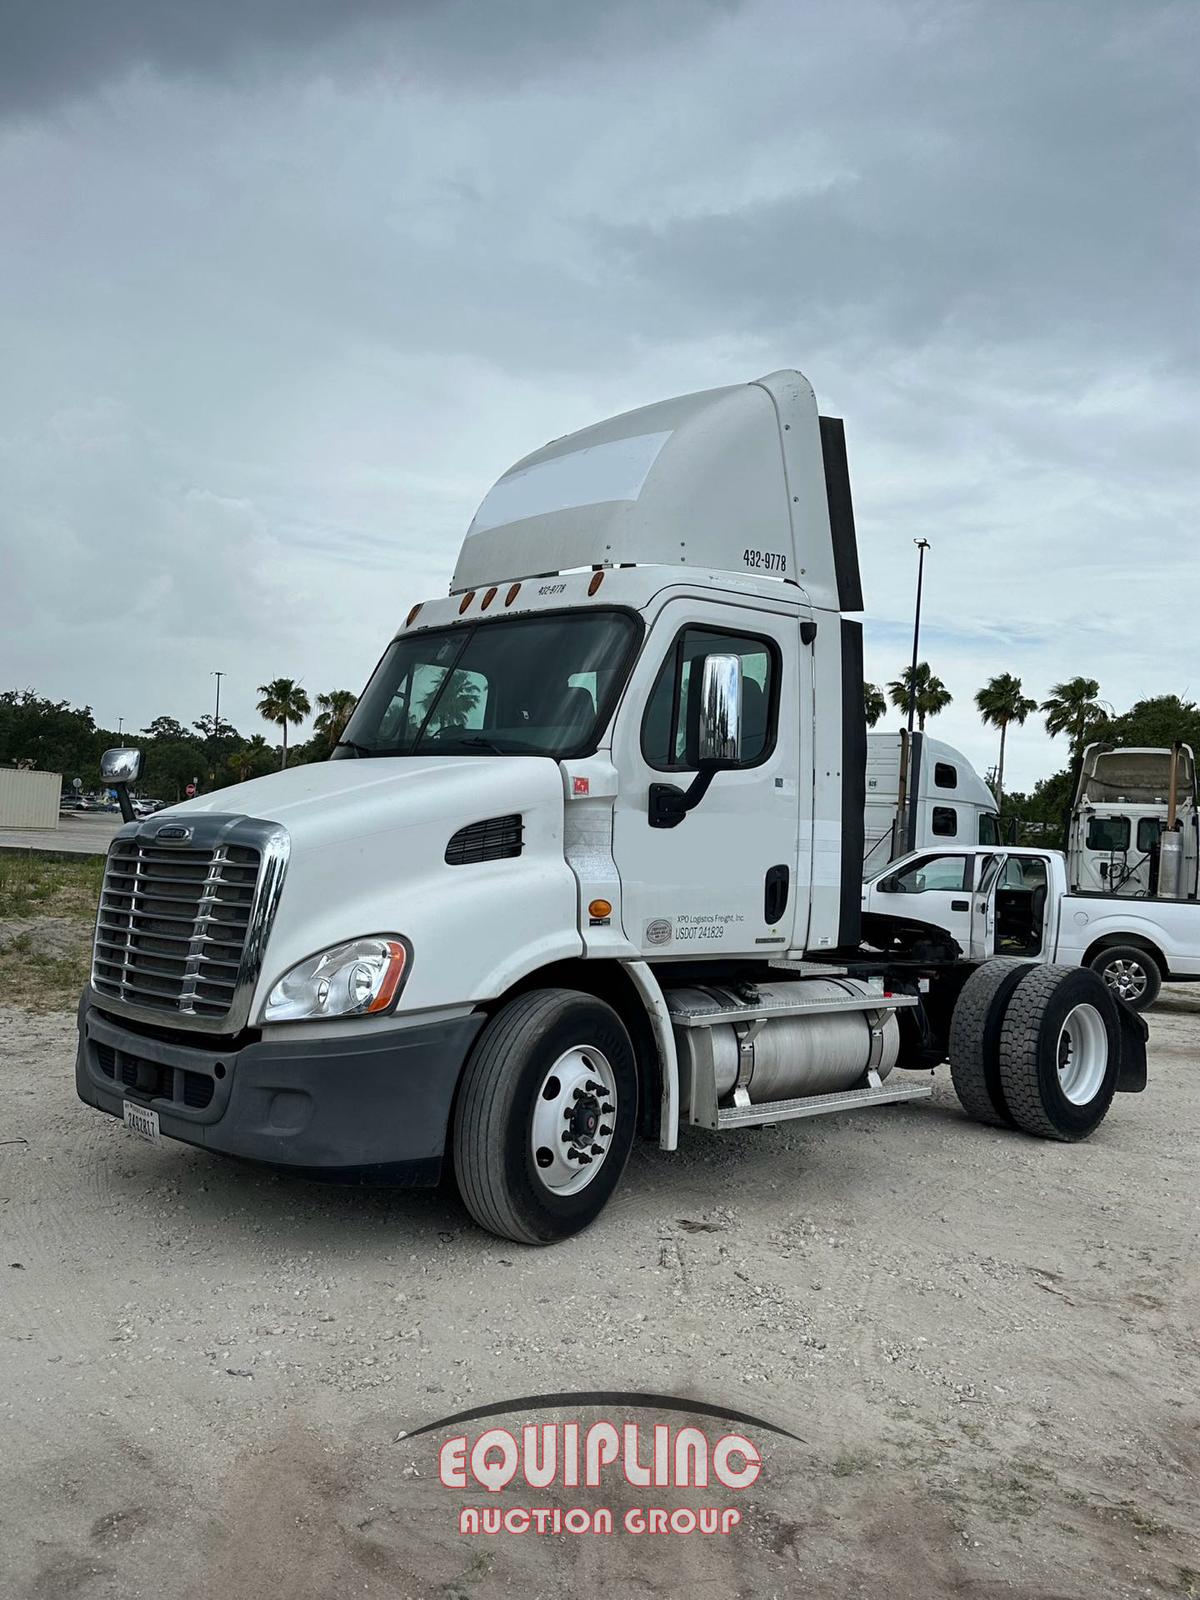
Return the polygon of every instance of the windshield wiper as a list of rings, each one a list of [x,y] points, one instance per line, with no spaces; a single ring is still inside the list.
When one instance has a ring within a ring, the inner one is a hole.
[[[468,747],[486,749],[498,755],[503,755],[509,753],[489,739],[479,735],[445,742],[456,747]]]
[[[377,753],[374,749],[350,739],[342,738],[336,742],[335,748],[347,747],[353,750],[357,756],[368,757]]]

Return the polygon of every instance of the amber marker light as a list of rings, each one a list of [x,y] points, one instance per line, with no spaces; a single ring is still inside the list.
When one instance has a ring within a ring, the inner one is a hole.
[[[392,1003],[405,970],[407,953],[404,945],[396,941],[386,941],[389,958],[388,969],[378,994],[367,1008],[368,1014],[386,1011]]]
[[[496,596],[497,590],[495,586],[489,588],[485,594],[481,603],[481,609],[486,611],[489,607]]]
[[[506,607],[511,606],[519,594],[521,585],[518,582],[511,585],[508,591],[504,602]]]
[[[589,903],[588,911],[591,917],[602,918],[610,916],[612,912],[611,903],[603,899],[596,899]]]
[[[412,607],[407,616],[405,627],[410,626],[415,620],[419,614],[423,606],[423,602],[419,602]]]
[[[470,589],[463,597],[460,603],[459,609],[460,615],[466,612],[466,611],[474,599],[476,591]]]

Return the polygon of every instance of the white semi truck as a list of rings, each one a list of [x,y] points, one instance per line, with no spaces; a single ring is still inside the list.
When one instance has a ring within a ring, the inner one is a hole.
[[[948,1057],[970,1114],[1057,1140],[1085,1138],[1107,1113],[1115,1091],[1145,1087],[1145,1027],[1091,971],[963,960],[938,936],[898,956],[860,946],[865,756],[858,563],[842,424],[820,416],[808,381],[789,371],[636,410],[552,443],[512,467],[484,499],[462,543],[448,596],[414,606],[382,655],[332,761],[294,768],[127,822],[108,853],[89,985],[80,1002],[77,1084],[82,1099],[138,1131],[328,1179],[434,1184],[449,1164],[468,1209],[484,1227],[519,1242],[544,1243],[572,1235],[598,1215],[616,1185],[637,1131],[673,1151],[687,1125],[721,1134],[793,1118],[927,1097],[927,1068]],[[124,788],[138,773],[137,751],[107,755],[106,780]]]
[[[1062,852],[1029,847],[964,847],[937,845],[913,852],[894,862],[863,888],[864,935],[896,953],[936,934],[951,939],[967,959],[984,960],[997,956],[1088,967],[1096,971],[1123,1002],[1139,1011],[1154,1003],[1164,982],[1193,982],[1200,979],[1200,907],[1193,892],[1190,898],[1166,899],[1080,892],[1073,884]]]
[[[1001,828],[995,797],[959,750],[920,731],[869,732],[867,738],[863,879],[876,876],[889,861],[920,847],[950,842],[965,844],[1000,844]]]

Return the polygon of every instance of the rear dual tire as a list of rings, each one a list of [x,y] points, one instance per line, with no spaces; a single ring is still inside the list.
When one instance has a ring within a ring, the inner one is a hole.
[[[986,963],[965,984],[952,1019],[950,1046],[952,1076],[961,1105],[974,1119],[993,1126],[1013,1126],[1034,1136],[1064,1141],[1085,1139],[1100,1123],[1110,1108],[1119,1072],[1121,1044],[1117,1004],[1103,979],[1093,970],[1001,960]]]

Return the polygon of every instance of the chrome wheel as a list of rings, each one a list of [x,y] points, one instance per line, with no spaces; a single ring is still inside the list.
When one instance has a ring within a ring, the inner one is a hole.
[[[1148,975],[1144,965],[1133,959],[1118,959],[1103,968],[1104,979],[1117,996],[1128,1004],[1136,1003],[1145,995],[1148,985]]]
[[[1094,1006],[1085,1003],[1076,1006],[1067,1016],[1059,1034],[1057,1060],[1060,1087],[1066,1099],[1076,1106],[1085,1106],[1093,1100],[1104,1082],[1108,1064],[1108,1037],[1103,1018]]]
[[[569,1196],[583,1189],[596,1177],[610,1150],[615,1130],[618,1105],[614,1070],[605,1055],[592,1047],[573,1047],[557,1059],[542,1082],[532,1115],[531,1146],[535,1169],[542,1183],[556,1194]]]

